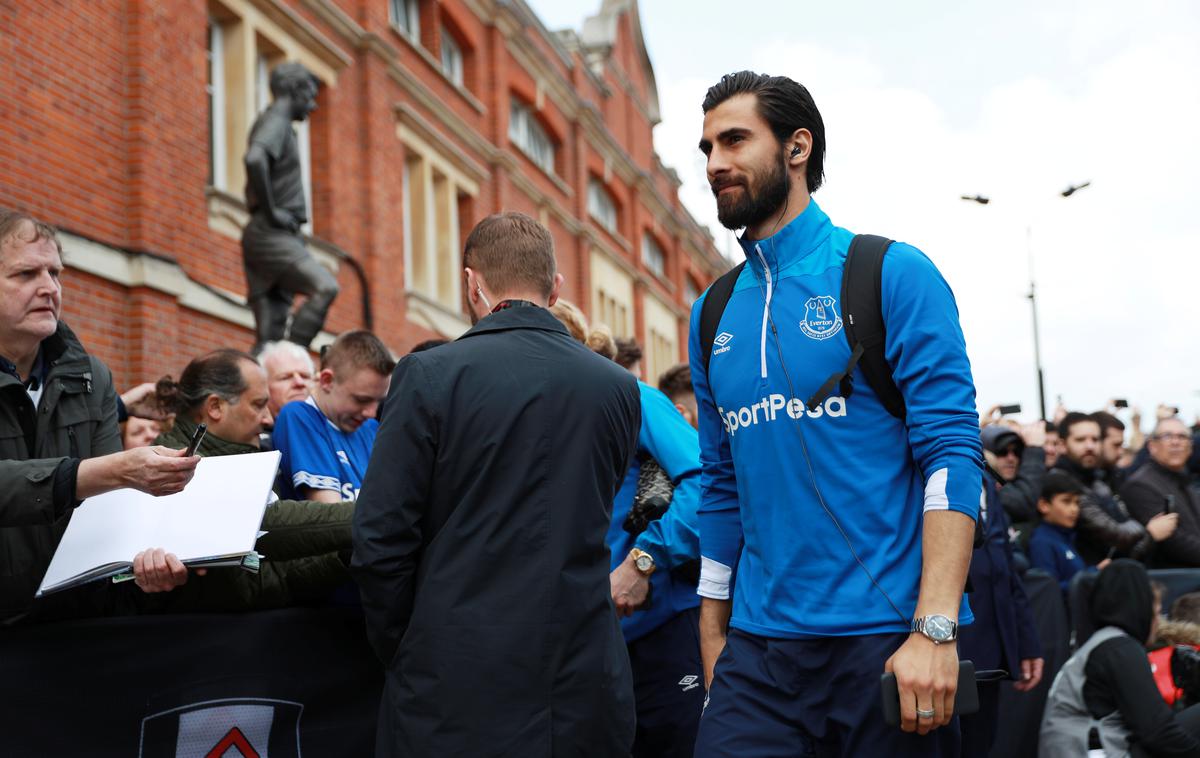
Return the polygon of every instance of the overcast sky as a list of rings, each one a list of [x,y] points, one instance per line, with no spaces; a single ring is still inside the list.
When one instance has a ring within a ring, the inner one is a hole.
[[[928,0],[821,3],[695,0],[642,0],[641,21],[658,83],[663,122],[654,130],[657,151],[683,178],[682,199],[695,217],[711,227],[721,249],[736,251],[728,232],[718,225],[698,149],[703,92],[724,73],[744,68],[790,76],[811,89],[827,131],[826,185],[813,197],[840,227],[902,239],[929,254],[956,292],[981,406],[1019,401],[1030,419],[1037,413],[1027,250],[1032,243],[1049,411],[1059,394],[1071,409],[1093,410],[1117,396],[1142,407],[1147,428],[1159,401],[1180,406],[1189,424],[1200,410],[1200,243],[1200,215],[1193,210],[1200,167],[1200,3],[1187,2],[935,2]],[[527,0],[549,28],[581,27],[583,18],[599,10],[601,0]],[[1090,180],[1093,185],[1066,199],[1058,195],[1066,186]],[[963,194],[991,197],[987,206],[961,201]]]

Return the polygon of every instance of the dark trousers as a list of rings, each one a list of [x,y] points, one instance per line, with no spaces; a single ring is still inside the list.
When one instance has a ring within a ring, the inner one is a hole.
[[[1001,682],[978,682],[977,687],[980,709],[976,713],[960,717],[961,735],[961,758],[986,758],[990,753],[997,734]]]
[[[906,733],[883,723],[880,679],[886,661],[909,636],[905,633],[792,640],[759,637],[733,629],[729,634],[725,648],[718,660],[708,702],[701,719],[695,754],[697,758],[810,758],[825,757],[948,758],[959,754],[960,738],[957,719],[925,736]]]
[[[256,346],[286,338],[306,348],[323,326],[328,311],[339,290],[336,277],[309,253],[299,235],[272,227],[262,218],[255,214],[243,232],[243,253],[248,289],[247,300],[256,322]],[[293,315],[291,309],[296,294],[306,295],[307,299]],[[288,315],[292,316],[290,329],[288,325]]]
[[[634,685],[637,715],[636,737],[632,751],[633,758],[689,758],[693,755],[696,735],[704,700],[703,673],[699,649],[698,625],[699,609],[692,608],[677,615],[652,632],[628,645]]]

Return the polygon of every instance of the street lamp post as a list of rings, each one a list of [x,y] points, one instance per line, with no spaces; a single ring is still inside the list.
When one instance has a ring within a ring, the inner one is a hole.
[[[1032,239],[1032,225],[1027,223],[1026,230],[1027,252],[1029,276],[1029,291],[1027,297],[1030,301],[1032,312],[1033,336],[1040,416],[1044,422],[1047,417],[1043,367],[1040,351],[1040,335],[1034,271],[1034,263]],[[1091,181],[1086,181],[1079,184],[1070,185],[1060,193],[1061,197],[1068,198],[1090,185]],[[986,205],[990,203],[989,197],[978,194],[973,196],[962,194],[961,199],[965,201]]]

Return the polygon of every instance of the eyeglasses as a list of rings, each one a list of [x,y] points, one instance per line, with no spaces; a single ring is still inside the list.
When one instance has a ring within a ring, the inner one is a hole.
[[[1002,458],[1010,456],[1020,457],[1020,450],[1015,446],[1013,447],[1009,447],[1002,451],[997,454],[998,457]]]
[[[1155,440],[1164,441],[1185,442],[1191,439],[1191,436],[1185,433],[1161,433],[1153,436]]]

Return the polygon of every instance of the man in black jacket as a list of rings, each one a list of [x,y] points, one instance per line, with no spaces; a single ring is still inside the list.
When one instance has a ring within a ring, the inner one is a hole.
[[[1121,490],[1121,496],[1127,505],[1132,516],[1144,524],[1162,513],[1178,514],[1178,525],[1173,534],[1159,544],[1153,556],[1153,565],[1162,568],[1200,568],[1200,498],[1189,484],[1187,463],[1194,447],[1190,431],[1178,417],[1160,420],[1147,443],[1151,460],[1132,475]]]
[[[1067,414],[1060,423],[1060,432],[1066,453],[1056,462],[1055,468],[1066,472],[1078,481],[1084,489],[1077,526],[1077,553],[1090,565],[1095,565],[1106,558],[1126,556],[1145,561],[1151,555],[1155,544],[1168,538],[1175,531],[1178,516],[1161,514],[1147,521],[1145,526],[1130,517],[1124,504],[1115,494],[1105,479],[1101,466],[1101,426],[1091,415],[1073,412]]]
[[[180,492],[191,479],[199,458],[161,447],[121,450],[117,397],[108,367],[87,352],[71,330],[60,319],[62,303],[62,249],[54,229],[25,214],[0,209],[0,624],[83,615],[134,612],[142,599],[129,586],[98,582],[34,600],[34,595],[75,509],[86,498],[128,486],[157,496]],[[175,557],[158,548],[133,555],[137,587],[148,592],[167,591],[187,581],[187,570]]]
[[[575,341],[546,308],[556,300],[560,284],[548,231],[524,214],[504,213],[484,219],[466,240],[464,258],[468,304],[476,325],[456,342],[403,358],[394,373],[388,400],[354,518],[352,572],[360,585],[370,641],[387,668],[377,744],[379,756],[516,755],[527,757],[628,755],[634,732],[634,707],[629,661],[610,595],[606,536],[614,497],[634,454],[640,423],[639,391],[634,377]]]

